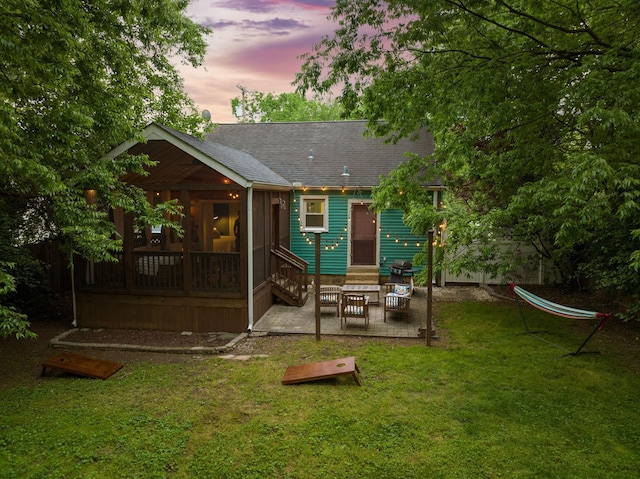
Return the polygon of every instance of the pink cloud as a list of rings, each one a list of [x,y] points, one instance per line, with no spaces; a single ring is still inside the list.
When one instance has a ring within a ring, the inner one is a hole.
[[[306,10],[327,9],[335,5],[335,0],[309,0],[305,1],[285,0],[228,0],[215,3],[221,7],[249,12],[268,12],[278,7],[285,6],[289,6],[301,8]]]
[[[335,5],[335,0],[224,0],[219,2],[197,1],[191,4],[188,9],[195,21],[212,27],[214,33],[209,38],[209,45],[204,66],[198,69],[180,67],[185,83],[185,88],[198,107],[210,111],[213,121],[224,123],[237,121],[229,106],[231,99],[240,95],[237,85],[241,85],[250,90],[278,93],[292,92],[295,88],[291,85],[303,62],[298,57],[312,48],[323,36],[331,33],[336,27],[326,19],[331,6]]]

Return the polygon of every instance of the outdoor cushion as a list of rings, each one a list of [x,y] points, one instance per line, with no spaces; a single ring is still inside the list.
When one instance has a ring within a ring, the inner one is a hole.
[[[398,295],[394,293],[390,293],[385,296],[385,306],[388,308],[397,308],[404,305],[404,303],[401,303],[401,299],[399,298],[405,298],[409,297],[407,296]]]
[[[345,312],[349,314],[362,315],[363,313],[363,307],[360,306],[348,305],[346,306],[345,307]]]
[[[385,299],[386,307],[391,308],[393,308],[397,307],[398,302],[398,298],[395,294],[390,294],[385,296]]]
[[[395,294],[399,296],[408,297],[409,295],[409,285],[400,284],[396,284],[394,288],[394,294]]]
[[[331,293],[333,294],[322,294],[320,295],[320,299],[321,303],[329,303],[336,304],[338,300],[338,297],[336,293]]]

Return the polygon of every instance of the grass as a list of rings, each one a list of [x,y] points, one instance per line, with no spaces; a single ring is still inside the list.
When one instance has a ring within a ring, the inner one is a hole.
[[[612,354],[558,358],[563,352],[522,332],[515,307],[488,303],[452,303],[438,306],[438,327],[447,331],[448,347],[403,346],[379,341],[338,341],[327,338],[279,342],[268,358],[254,358],[245,362],[210,358],[194,363],[132,365],[106,381],[66,377],[42,379],[35,387],[23,386],[0,390],[0,476],[4,478],[340,478],[490,478],[499,477],[634,478],[640,468],[640,387],[637,373]],[[354,354],[361,370],[362,389],[346,378],[283,387],[279,382],[288,365]],[[569,347],[578,346],[589,331],[570,322],[528,309],[529,323],[549,331],[545,336]],[[598,347],[596,338],[586,349]]]

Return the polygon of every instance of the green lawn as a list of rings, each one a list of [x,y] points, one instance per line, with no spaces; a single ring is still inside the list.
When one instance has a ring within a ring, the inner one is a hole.
[[[425,347],[423,343],[407,346],[368,340],[349,341],[307,338],[277,343],[269,357],[241,362],[210,358],[198,362],[129,365],[107,381],[67,377],[42,379],[37,385],[0,389],[0,477],[5,478],[390,478],[632,478],[640,471],[640,380],[636,369],[612,354],[559,357],[563,351],[521,333],[523,329],[515,307],[488,303],[452,303],[438,305],[437,326],[447,337],[446,346]],[[280,382],[286,366],[354,354],[361,371],[361,389],[350,378],[283,387]],[[575,350],[588,331],[573,322],[528,309],[529,326],[544,327],[548,338]],[[586,350],[601,346],[598,335]]]

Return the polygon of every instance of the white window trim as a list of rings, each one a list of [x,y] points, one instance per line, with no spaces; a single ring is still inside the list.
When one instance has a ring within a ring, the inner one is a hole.
[[[329,223],[329,196],[323,195],[305,195],[300,197],[300,231],[313,233],[320,232],[327,232]],[[324,201],[323,223],[323,227],[307,227],[306,222],[306,201]]]

